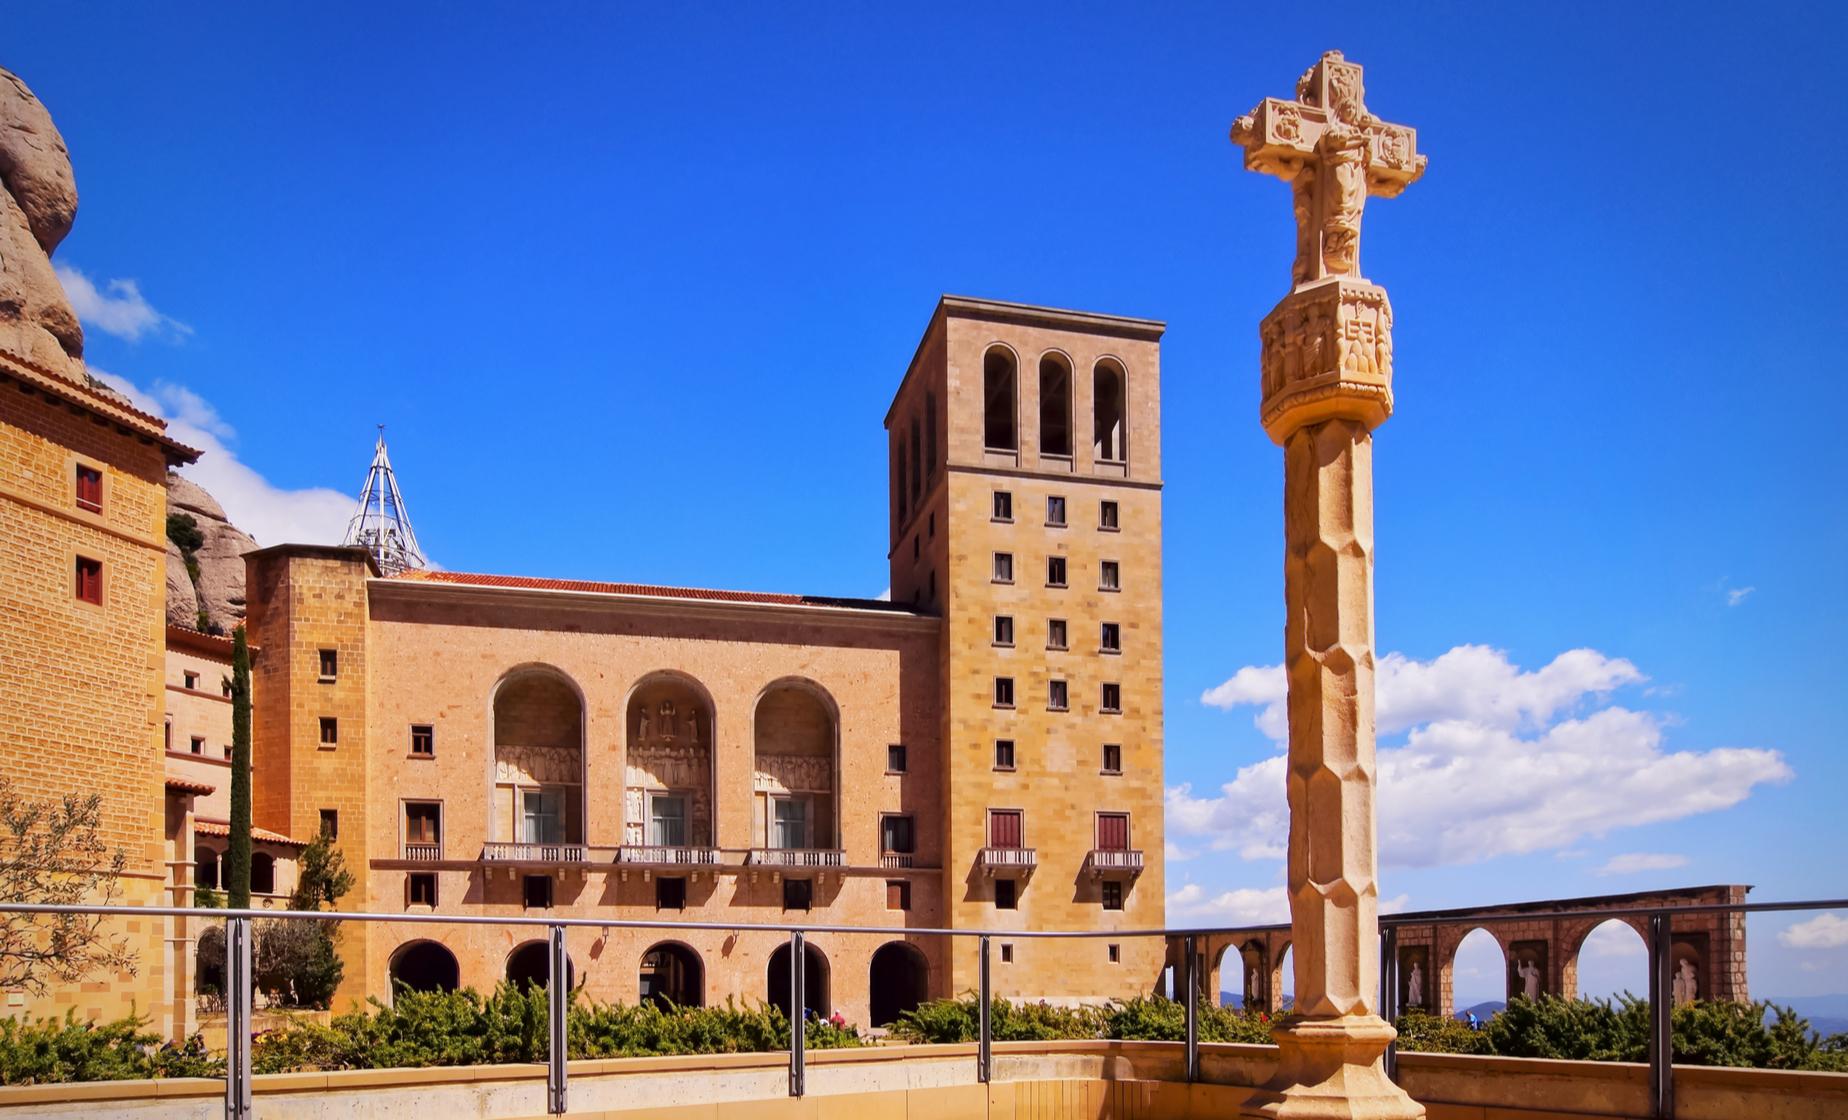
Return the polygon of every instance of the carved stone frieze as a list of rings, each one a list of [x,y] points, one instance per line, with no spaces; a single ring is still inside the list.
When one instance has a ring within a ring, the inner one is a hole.
[[[579,784],[582,779],[580,752],[573,748],[508,745],[496,747],[495,779],[497,784],[532,785]]]
[[[1281,445],[1289,433],[1306,423],[1338,416],[1360,419],[1371,429],[1391,414],[1392,347],[1391,342],[1392,311],[1384,289],[1362,281],[1340,279],[1294,290],[1261,323],[1261,421],[1272,438]]]
[[[758,792],[783,793],[810,792],[826,792],[832,789],[832,760],[823,756],[789,755],[759,755],[756,760],[754,775],[754,790]]]

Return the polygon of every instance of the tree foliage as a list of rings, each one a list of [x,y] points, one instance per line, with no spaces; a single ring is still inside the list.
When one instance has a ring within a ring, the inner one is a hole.
[[[241,624],[234,630],[231,687],[233,733],[232,737],[229,842],[223,865],[224,882],[229,909],[246,909],[250,907],[252,847],[251,724],[250,659],[245,627]]]
[[[121,849],[110,849],[101,836],[101,794],[68,795],[57,801],[28,800],[8,779],[0,778],[0,896],[9,902],[63,905],[107,905],[115,903],[127,856]],[[42,995],[49,984],[76,984],[95,971],[136,971],[136,956],[125,937],[109,932],[110,917],[92,914],[36,914],[9,912],[0,915],[0,988]]]
[[[147,1020],[129,1017],[97,1025],[78,1022],[70,1011],[64,1017],[29,1020],[0,1019],[0,1085],[27,1085],[167,1077],[222,1077],[224,1061],[208,1054],[197,1035],[181,1044],[163,1043],[159,1034],[147,1029]]]

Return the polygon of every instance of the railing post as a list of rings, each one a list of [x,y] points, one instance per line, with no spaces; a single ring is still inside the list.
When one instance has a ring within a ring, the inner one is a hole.
[[[231,917],[226,923],[226,989],[227,1035],[225,1101],[225,1120],[250,1120],[252,1115],[251,1054],[252,1019],[254,1006],[251,920],[246,917]]]
[[[564,926],[549,926],[548,1014],[547,1100],[549,1113],[559,1115],[567,1112],[567,1092],[569,969]]]
[[[805,1094],[806,1006],[805,1002],[806,986],[805,980],[806,950],[804,933],[792,930],[790,938],[790,982],[791,1030],[789,1080],[789,1096],[800,1098]]]
[[[990,950],[990,937],[984,934],[979,937],[978,1082],[985,1084],[991,1080],[992,1066],[992,1037],[991,1006],[992,1000]]]
[[[1185,978],[1185,1075],[1188,1082],[1197,1081],[1199,1076],[1198,1002],[1200,983],[1196,935],[1189,934],[1184,939],[1184,950],[1186,959]]]
[[[1672,1033],[1673,998],[1673,959],[1670,914],[1658,912],[1650,916],[1649,960],[1650,1030],[1649,1058],[1652,1113],[1659,1120],[1672,1120],[1674,1113],[1674,1091]]]
[[[1399,985],[1397,970],[1396,927],[1387,927],[1380,932],[1380,1015],[1387,1023],[1395,1025],[1400,1013],[1397,1001]],[[1388,1078],[1396,1080],[1396,1039],[1386,1047],[1383,1059],[1383,1068]]]

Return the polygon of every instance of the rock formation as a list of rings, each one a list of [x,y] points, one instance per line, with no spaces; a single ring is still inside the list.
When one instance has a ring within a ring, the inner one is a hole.
[[[258,547],[254,540],[229,522],[222,507],[207,491],[182,476],[170,473],[167,478],[169,515],[190,515],[202,539],[192,553],[197,575],[187,569],[186,554],[170,539],[167,562],[167,617],[170,624],[229,633],[245,616],[245,579],[243,553]]]
[[[70,155],[47,110],[15,74],[0,68],[0,288],[0,346],[56,373],[86,381],[82,365],[83,331],[50,262],[52,253],[73,225],[78,201]]]

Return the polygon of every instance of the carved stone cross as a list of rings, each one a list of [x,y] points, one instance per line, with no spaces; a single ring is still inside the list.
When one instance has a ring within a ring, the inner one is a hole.
[[[1291,184],[1298,237],[1292,282],[1298,286],[1331,277],[1359,277],[1358,256],[1361,217],[1367,195],[1394,197],[1423,174],[1427,158],[1417,153],[1415,129],[1382,121],[1365,108],[1361,66],[1346,61],[1340,51],[1329,51],[1296,82],[1297,101],[1268,98],[1232,125],[1232,141],[1244,149],[1246,169],[1276,176]]]

